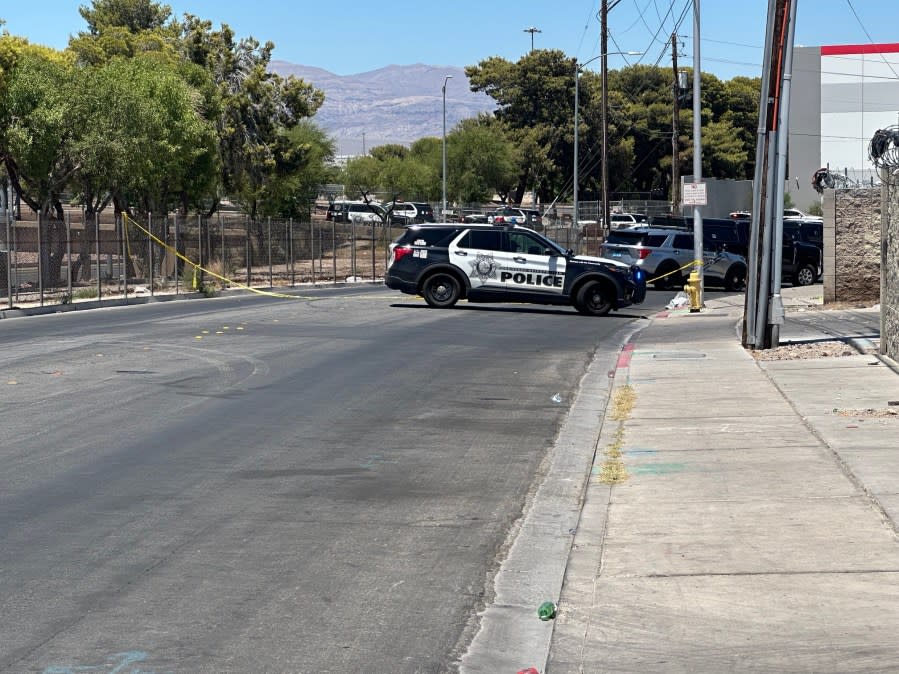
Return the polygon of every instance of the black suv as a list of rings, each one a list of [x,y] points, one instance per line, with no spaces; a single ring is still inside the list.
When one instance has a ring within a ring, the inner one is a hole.
[[[390,257],[385,282],[388,287],[409,294],[423,296],[430,307],[450,308],[461,298],[474,302],[521,302],[574,306],[580,313],[597,316],[643,301],[646,293],[645,273],[640,268],[601,258],[577,256],[535,231],[514,225],[458,224],[411,225],[390,247]]]
[[[792,234],[788,227],[789,221],[785,220],[782,253],[782,277],[796,286],[805,286],[813,284],[822,273],[822,252],[820,247],[813,243],[808,243]],[[748,259],[751,221],[744,219],[730,219],[702,218],[704,246],[717,247],[742,256]],[[694,219],[668,216],[657,216],[652,219],[653,226],[678,227],[692,231]]]

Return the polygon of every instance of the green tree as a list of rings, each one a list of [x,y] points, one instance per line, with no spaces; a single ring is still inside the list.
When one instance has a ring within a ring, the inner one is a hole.
[[[221,105],[214,122],[218,139],[220,175],[220,187],[209,212],[215,211],[221,194],[237,195],[251,217],[257,215],[267,182],[289,159],[277,155],[290,146],[283,142],[282,134],[314,115],[324,101],[324,94],[307,83],[293,77],[283,78],[267,71],[275,44],[268,42],[263,44],[251,37],[237,40],[229,26],[223,24],[220,30],[213,30],[211,22],[186,14],[181,30],[180,50],[185,58],[206,70],[217,88]]]
[[[66,55],[43,48],[34,49],[20,42],[16,49],[3,49],[8,59],[4,69],[0,110],[0,157],[9,179],[20,198],[33,210],[41,215],[39,236],[47,245],[41,247],[41,269],[44,283],[55,282],[58,278],[65,242],[61,194],[78,167],[71,150],[79,131],[70,112],[74,94],[72,65]]]
[[[321,185],[335,180],[336,170],[331,166],[336,149],[335,142],[321,129],[309,120],[304,120],[289,130],[284,132],[281,137],[282,146],[276,153],[280,160],[271,179],[263,187],[261,214],[288,217],[310,217],[312,207]]]
[[[87,31],[82,31],[69,40],[69,49],[75,53],[80,63],[98,65],[114,57],[132,57],[138,54],[153,51],[174,53],[174,43],[178,34],[178,25],[172,19],[170,7],[150,0],[93,0],[92,6],[81,6],[78,11],[87,24]]]
[[[33,211],[49,214],[53,209],[61,217],[60,195],[77,166],[73,160],[70,147],[78,132],[70,113],[74,93],[72,85],[74,71],[68,59],[43,49],[32,49],[26,44],[17,53],[14,64],[4,74],[0,144],[0,155],[18,194]]]
[[[520,168],[514,144],[507,138],[502,122],[485,115],[475,118],[463,120],[447,136],[448,173],[447,178],[449,196],[455,201],[462,203],[474,203],[488,201],[497,193],[503,198],[507,198],[518,181]]]
[[[573,158],[573,117],[575,60],[567,57],[560,50],[533,50],[514,64],[499,57],[492,57],[465,69],[473,91],[483,91],[495,99],[499,106],[495,113],[496,118],[504,123],[509,137],[518,147],[519,176],[510,198],[519,203],[526,190],[531,189],[543,200],[551,200],[570,178]]]
[[[98,67],[89,67],[81,70],[82,90],[91,93],[78,98],[74,113],[80,127],[86,130],[74,145],[79,161],[78,181],[89,209],[94,208],[104,192],[115,201],[117,212],[135,207],[142,211],[166,212],[186,191],[211,191],[216,176],[214,130],[197,105],[198,97],[176,67],[150,54],[127,59],[116,58]]]

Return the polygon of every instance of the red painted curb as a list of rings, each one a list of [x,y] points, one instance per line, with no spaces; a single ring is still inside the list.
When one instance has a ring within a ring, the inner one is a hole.
[[[625,345],[622,349],[617,361],[616,369],[620,369],[629,367],[634,349],[634,344],[632,342]]]

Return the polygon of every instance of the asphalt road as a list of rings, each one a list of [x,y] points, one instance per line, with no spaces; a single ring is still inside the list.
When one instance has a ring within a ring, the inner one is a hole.
[[[448,670],[471,639],[502,545],[541,476],[542,462],[576,393],[578,381],[597,350],[614,349],[629,323],[662,306],[672,294],[650,292],[646,304],[596,320],[563,308],[466,305],[447,311],[429,309],[418,300],[375,286],[352,289],[304,291],[296,301],[249,297],[151,304],[0,321],[0,672],[435,672]]]

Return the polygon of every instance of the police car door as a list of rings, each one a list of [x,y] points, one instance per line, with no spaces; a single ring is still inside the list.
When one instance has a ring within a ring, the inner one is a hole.
[[[510,290],[557,294],[561,294],[563,290],[566,259],[558,255],[549,255],[554,250],[548,247],[540,238],[527,232],[511,230],[504,233],[508,238],[508,253],[504,253],[500,278],[504,283],[506,288]]]
[[[504,247],[503,229],[471,229],[449,246],[449,261],[468,276],[471,289],[476,290],[497,291],[503,289],[504,285],[500,278],[500,265],[504,262],[501,254]]]

